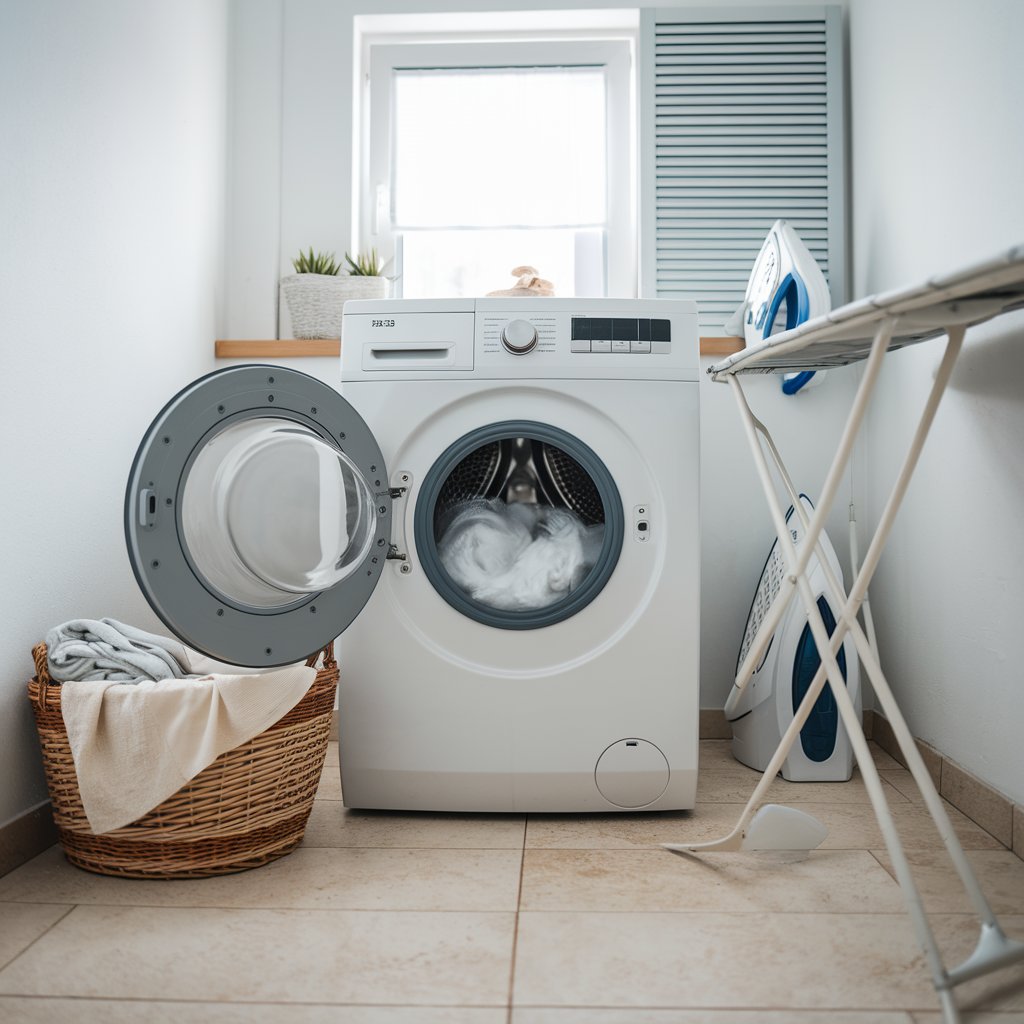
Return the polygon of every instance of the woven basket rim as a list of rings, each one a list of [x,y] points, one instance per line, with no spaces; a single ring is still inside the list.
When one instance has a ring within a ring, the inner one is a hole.
[[[35,667],[35,675],[33,681],[43,686],[54,686],[59,688],[61,682],[52,678],[49,673],[48,666],[47,646],[45,642],[40,642],[32,647],[32,654]],[[336,667],[336,661],[332,642],[309,655],[305,660],[306,667],[315,667],[317,660],[323,657],[322,670],[329,670]]]

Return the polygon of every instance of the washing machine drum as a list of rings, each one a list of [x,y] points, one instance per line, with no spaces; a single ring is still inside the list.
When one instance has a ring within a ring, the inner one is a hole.
[[[605,506],[594,480],[588,471],[574,458],[555,444],[540,442],[534,445],[534,461],[540,486],[552,504],[562,505],[576,514],[582,522],[588,525],[604,524],[606,520]]]
[[[132,566],[145,596],[166,625],[186,643],[222,661],[240,665],[280,665],[300,660],[332,640],[361,610],[383,570],[390,531],[391,503],[383,457],[368,427],[338,392],[309,376],[277,367],[245,366],[219,371],[192,384],[173,399],[154,420],[141,443],[130,476],[125,506],[126,537]]]
[[[553,442],[525,437],[504,437],[482,443],[460,458],[448,471],[437,498],[434,513],[436,526],[443,531],[452,516],[471,501],[505,498],[517,487],[533,487],[529,500],[570,510],[587,526],[602,524],[606,521],[605,505],[593,476],[570,454]]]
[[[436,459],[424,479],[416,501],[415,536],[418,559],[436,592],[461,614],[489,626],[504,629],[532,629],[553,625],[578,613],[599,594],[614,570],[623,543],[623,506],[613,478],[601,458],[579,438],[551,424],[519,420],[487,424],[456,440]]]

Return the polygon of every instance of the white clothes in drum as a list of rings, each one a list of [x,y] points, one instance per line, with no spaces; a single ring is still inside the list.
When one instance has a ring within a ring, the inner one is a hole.
[[[534,610],[563,599],[583,581],[596,562],[603,543],[604,525],[587,526],[570,510],[522,502],[475,499],[458,506],[438,543],[438,556],[450,578],[473,599],[488,606],[504,610]]]

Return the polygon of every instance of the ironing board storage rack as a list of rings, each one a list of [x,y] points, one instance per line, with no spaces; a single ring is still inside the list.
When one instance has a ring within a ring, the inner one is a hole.
[[[1024,944],[1006,937],[970,865],[880,665],[875,648],[857,618],[959,354],[967,327],[1024,305],[1024,245],[990,260],[921,284],[852,303],[766,340],[710,367],[711,378],[731,387],[788,572],[740,667],[726,706],[727,718],[750,681],[794,593],[802,603],[821,659],[821,665],[732,832],[718,841],[685,846],[690,851],[739,850],[750,823],[825,685],[829,686],[846,729],[933,982],[947,1024],[961,1020],[952,990],[962,983],[1024,959]],[[885,355],[897,348],[945,335],[946,347],[917,425],[863,561],[848,593],[830,569],[819,542],[879,377]],[[859,719],[845,684],[836,654],[849,633],[926,806],[980,922],[980,935],[974,952],[960,965],[946,969],[926,914]],[[741,375],[828,369],[864,360],[866,366],[812,517],[808,517],[780,453],[767,428],[753,415],[742,386]],[[829,636],[807,577],[813,555],[825,572],[827,592],[837,613],[834,632]],[[788,504],[801,516],[804,535],[796,544],[785,521]],[[773,470],[786,496],[785,505],[780,499]]]

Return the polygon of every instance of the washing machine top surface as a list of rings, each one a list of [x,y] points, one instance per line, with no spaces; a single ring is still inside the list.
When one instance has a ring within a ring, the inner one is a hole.
[[[696,304],[689,300],[534,298],[406,299],[346,302],[344,314],[341,377],[343,382],[427,379],[645,379],[697,381],[699,370],[699,345]]]

